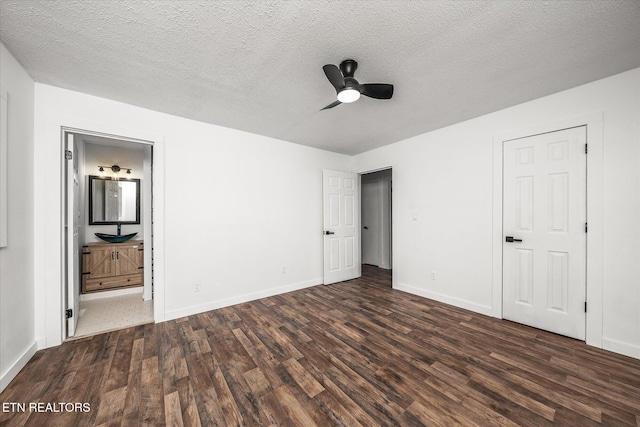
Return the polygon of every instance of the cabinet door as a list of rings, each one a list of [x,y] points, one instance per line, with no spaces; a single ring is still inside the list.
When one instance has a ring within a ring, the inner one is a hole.
[[[124,246],[116,248],[117,252],[116,259],[116,270],[115,274],[118,275],[138,273],[139,271],[139,265],[138,260],[139,258],[138,251],[139,253],[137,244],[136,246]]]
[[[101,247],[93,246],[83,254],[83,271],[89,272],[90,278],[95,278],[111,276],[115,274],[115,248],[112,246]]]

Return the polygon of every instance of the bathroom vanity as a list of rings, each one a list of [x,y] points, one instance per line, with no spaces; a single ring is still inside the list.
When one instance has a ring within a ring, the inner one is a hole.
[[[129,287],[143,286],[143,272],[144,264],[143,241],[130,240],[123,243],[115,243],[99,242],[89,243],[83,246],[82,259],[82,294]]]

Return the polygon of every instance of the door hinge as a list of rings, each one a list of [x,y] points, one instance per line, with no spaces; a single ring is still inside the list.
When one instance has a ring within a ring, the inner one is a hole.
[[[589,232],[588,231],[588,223],[585,223],[585,233]]]
[[[73,159],[73,155],[72,151],[68,150],[65,150],[65,159],[67,160],[71,160]]]
[[[588,145],[589,144],[585,143],[585,154],[589,153],[588,152]]]
[[[584,311],[586,314],[587,310],[587,303],[585,300],[584,307]]]
[[[73,310],[71,309],[66,309],[65,312],[65,318],[68,319],[72,317],[73,317]]]

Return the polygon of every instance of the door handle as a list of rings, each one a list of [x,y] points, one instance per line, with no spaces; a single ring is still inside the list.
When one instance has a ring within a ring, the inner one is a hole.
[[[364,229],[367,230],[368,228],[368,226],[364,226]]]
[[[324,234],[327,235],[331,235],[336,234],[332,231],[325,231]]]
[[[510,236],[506,236],[505,242],[522,242],[522,239],[515,239],[514,237]]]

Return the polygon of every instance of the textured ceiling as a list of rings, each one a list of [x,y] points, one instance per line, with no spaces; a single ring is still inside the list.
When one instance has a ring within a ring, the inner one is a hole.
[[[180,116],[347,154],[358,153],[640,66],[640,3],[636,1],[266,1],[56,1],[0,0],[0,39],[36,81]],[[349,57],[360,63],[355,76],[361,83],[394,83],[394,99],[383,101],[362,97],[358,102],[324,111],[318,110],[335,100],[335,92],[321,70],[324,63],[338,64]]]

